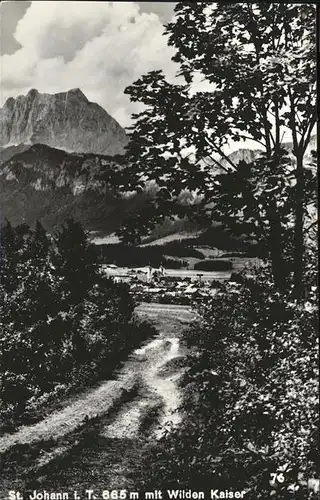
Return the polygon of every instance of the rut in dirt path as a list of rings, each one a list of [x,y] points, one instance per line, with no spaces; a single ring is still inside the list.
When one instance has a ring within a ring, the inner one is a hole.
[[[132,400],[122,405],[111,424],[107,422],[103,434],[106,438],[133,439],[139,437],[143,432],[142,427],[148,415],[152,414],[156,424],[154,431],[155,437],[160,437],[168,422],[178,425],[180,421],[178,410],[180,403],[180,392],[177,384],[183,370],[182,363],[185,353],[180,344],[180,336],[181,332],[194,316],[190,309],[184,306],[171,306],[156,304],[142,304],[138,309],[138,313],[153,318],[154,325],[159,331],[158,336],[141,348],[135,350],[126,364],[126,369],[136,378],[138,389],[136,397]]]

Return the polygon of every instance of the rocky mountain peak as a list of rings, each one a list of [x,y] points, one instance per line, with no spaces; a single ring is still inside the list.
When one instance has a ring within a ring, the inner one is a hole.
[[[8,109],[6,108],[10,109],[14,106],[15,100],[14,98],[10,97],[6,100],[6,101],[3,107],[3,109]]]
[[[80,88],[73,88],[68,91],[69,96],[70,94],[74,96],[86,100],[84,101],[88,101],[87,97],[85,95],[81,90]]]
[[[28,97],[31,98],[37,97],[36,96],[40,93],[37,90],[37,89],[32,88],[34,89],[30,89],[27,94]],[[21,97],[23,97],[22,95]]]
[[[99,105],[89,101],[80,88],[74,88],[64,92],[53,94],[41,93],[36,89],[30,89],[26,95],[20,95],[15,99],[10,97],[0,111],[0,146],[4,147],[21,144],[32,144],[39,143],[71,152],[104,154],[113,155],[122,153],[128,140],[124,130],[116,120],[112,117]]]

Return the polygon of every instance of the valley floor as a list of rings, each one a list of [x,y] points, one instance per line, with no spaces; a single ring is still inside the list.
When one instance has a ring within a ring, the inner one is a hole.
[[[148,441],[158,439],[165,429],[167,422],[172,421],[178,425],[180,417],[177,411],[180,399],[178,380],[183,371],[182,362],[186,353],[179,340],[181,332],[196,315],[188,306],[141,303],[137,310],[138,316],[151,318],[158,331],[157,335],[131,354],[115,376],[114,380],[103,382],[97,387],[79,395],[61,410],[56,412],[37,424],[22,427],[17,432],[0,437],[0,452],[3,457],[3,470],[0,480],[0,500],[8,499],[8,490],[18,490],[25,494],[31,492],[35,489],[39,491],[65,492],[82,491],[89,489],[101,490],[126,488],[134,491],[137,476],[141,464],[139,460],[148,446]]]

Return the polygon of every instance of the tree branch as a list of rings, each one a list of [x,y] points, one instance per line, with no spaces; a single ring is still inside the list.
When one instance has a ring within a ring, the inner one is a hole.
[[[314,127],[316,123],[317,115],[316,110],[310,120],[309,124],[309,128],[307,132],[307,134],[305,138],[303,137],[302,136],[300,144],[299,146],[302,147],[303,152],[304,154],[306,150],[310,141],[311,134]],[[303,142],[304,139],[304,144]]]
[[[260,144],[265,148],[266,146],[267,145],[263,142],[257,139],[255,139],[252,137],[247,136],[243,134],[238,134],[238,137],[242,137],[240,138],[251,140],[256,142]]]
[[[237,166],[222,152],[221,148],[219,148],[216,146],[210,141],[209,141],[207,137],[205,139],[208,145],[210,146],[226,160],[232,166],[235,171],[237,170]]]
[[[229,170],[216,160],[212,155],[208,154],[209,157],[216,165],[227,173],[229,173]]]
[[[307,132],[309,125],[310,122],[309,122],[301,133],[301,141],[299,145],[300,147],[304,147],[303,146],[304,137]],[[310,105],[312,98],[314,94],[310,91],[310,93],[306,102],[305,105],[306,108]],[[312,121],[312,114],[311,116],[310,121]]]
[[[298,154],[299,145],[297,135],[296,125],[295,116],[295,108],[293,96],[290,87],[288,87],[288,92],[290,103],[291,125],[291,129],[293,141],[293,151],[294,155]]]

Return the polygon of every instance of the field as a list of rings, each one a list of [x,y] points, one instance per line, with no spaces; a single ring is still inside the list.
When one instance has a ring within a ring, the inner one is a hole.
[[[247,267],[259,265],[261,264],[260,259],[247,257],[232,257],[227,259],[233,263],[233,267],[232,271],[198,271],[191,269],[166,269],[165,271],[167,276],[171,277],[175,277],[179,279],[189,278],[193,281],[199,281],[199,274],[203,275],[201,280],[206,281],[219,280],[223,281],[230,278],[232,272],[240,271]],[[104,264],[102,267],[108,275],[125,279],[126,277],[130,277],[130,271],[134,271],[136,273],[147,273],[147,266],[134,268],[124,267],[119,267],[111,268]]]

